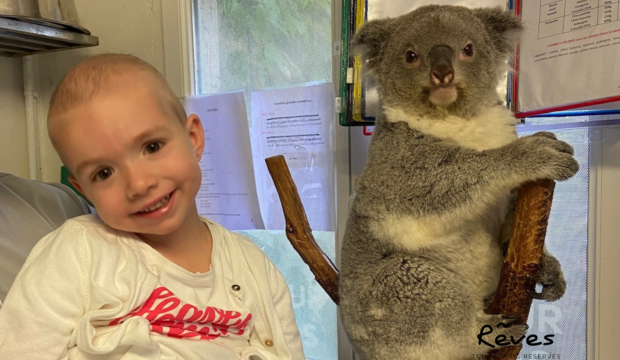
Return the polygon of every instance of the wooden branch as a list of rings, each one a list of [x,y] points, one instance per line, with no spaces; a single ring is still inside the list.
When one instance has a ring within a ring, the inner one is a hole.
[[[265,160],[269,171],[278,193],[285,217],[286,225],[286,233],[287,237],[295,249],[300,255],[305,263],[309,266],[317,281],[337,305],[339,304],[339,296],[338,283],[339,271],[329,258],[324,254],[315,240],[312,234],[303,205],[301,201],[295,184],[293,181],[284,157],[280,155],[278,156],[270,157]]]
[[[549,179],[525,184],[519,189],[508,250],[502,266],[499,285],[494,300],[487,310],[488,314],[521,315],[522,320],[514,324],[526,324],[533,298],[527,292],[535,290],[535,283],[534,279],[537,273],[542,253],[551,206],[555,182]],[[487,360],[516,360],[523,345],[522,341],[518,346],[510,346],[491,351],[488,356]]]

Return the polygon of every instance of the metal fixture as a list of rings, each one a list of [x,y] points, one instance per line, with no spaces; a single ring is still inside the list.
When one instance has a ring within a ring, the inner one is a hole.
[[[35,24],[13,19],[0,17],[0,56],[21,56],[39,53],[93,46],[97,46],[99,43],[98,37],[66,30],[58,29],[48,26]]]
[[[91,36],[90,31],[81,26],[74,0],[0,0],[0,56],[20,56],[52,51],[99,45],[97,36]]]
[[[81,26],[74,0],[0,0],[0,17],[6,17],[27,22],[48,26],[59,29],[80,32],[89,36],[91,32]]]

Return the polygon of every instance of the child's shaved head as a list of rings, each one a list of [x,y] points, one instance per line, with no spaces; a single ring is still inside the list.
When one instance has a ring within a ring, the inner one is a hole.
[[[67,73],[53,94],[50,103],[47,121],[48,132],[53,145],[58,152],[58,133],[61,127],[59,124],[67,113],[74,109],[91,101],[98,96],[105,95],[115,91],[120,86],[126,86],[137,79],[142,83],[151,86],[154,93],[160,95],[163,108],[179,120],[181,124],[185,126],[186,116],[184,108],[164,78],[153,66],[134,56],[117,54],[106,54],[91,57],[78,64]]]

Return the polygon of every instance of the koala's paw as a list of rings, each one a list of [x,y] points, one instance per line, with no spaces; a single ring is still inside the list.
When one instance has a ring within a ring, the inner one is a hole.
[[[539,132],[538,132],[531,135],[529,136],[536,137],[543,137],[555,140],[557,140],[557,138],[555,134],[551,132],[543,131]],[[571,155],[573,154],[572,149],[569,144],[570,149],[570,153]]]
[[[478,335],[478,342],[483,341],[500,348],[517,344],[524,338],[529,328],[528,324],[521,324],[513,325],[513,323],[523,321],[522,317],[518,315],[507,316],[503,315],[484,315],[479,317],[480,331]]]
[[[515,141],[516,150],[514,155],[518,157],[519,161],[528,174],[528,180],[546,179],[557,180],[565,180],[570,178],[578,172],[579,168],[579,164],[573,156],[573,148],[567,143],[557,139],[553,133],[547,132],[541,132],[531,135],[522,137]]]
[[[559,299],[564,295],[566,288],[566,282],[563,275],[559,261],[551,255],[543,253],[538,273],[534,280],[543,287],[541,293],[534,292],[530,292],[530,295],[535,299],[539,299],[549,301],[555,301]]]

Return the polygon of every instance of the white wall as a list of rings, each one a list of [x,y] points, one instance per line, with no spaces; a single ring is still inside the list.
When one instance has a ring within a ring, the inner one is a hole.
[[[620,319],[620,311],[618,307],[620,303],[620,283],[617,278],[620,273],[620,243],[618,234],[620,215],[620,191],[618,191],[620,182],[620,127],[606,128],[602,135],[600,169],[598,173],[598,189],[596,215],[598,219],[595,225],[597,234],[595,248],[596,256],[595,264],[597,271],[595,275],[595,284],[588,284],[594,287],[596,316],[594,323],[597,340],[595,344],[596,359],[601,360],[617,358],[620,350],[618,323]]]
[[[41,146],[41,176],[43,181],[59,181],[61,163],[49,141],[44,124],[51,94],[66,72],[73,66],[88,56],[104,53],[118,53],[131,54],[137,56],[151,64],[163,73],[164,67],[163,33],[162,22],[162,1],[177,1],[175,0],[109,0],[103,1],[81,0],[75,0],[76,5],[80,18],[81,25],[90,30],[92,34],[99,37],[100,46],[87,48],[36,55],[38,63],[39,95],[39,103],[38,116],[42,123],[40,136]],[[27,170],[27,159],[23,165]]]
[[[0,172],[4,172],[27,178],[29,177],[28,165],[27,140],[23,88],[22,63],[20,58],[0,57]]]

